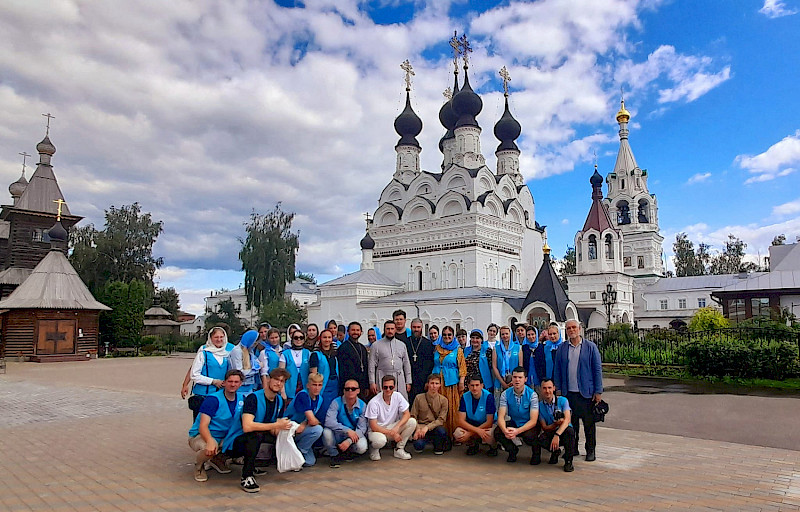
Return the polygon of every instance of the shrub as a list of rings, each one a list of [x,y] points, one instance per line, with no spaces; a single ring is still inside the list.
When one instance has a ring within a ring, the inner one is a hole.
[[[680,346],[679,352],[686,362],[687,370],[693,375],[699,376],[753,378],[763,378],[783,380],[797,371],[797,349],[790,343],[779,341],[772,341],[759,344],[753,344],[737,339],[723,339],[719,337],[712,337],[707,340],[687,342]]]
[[[720,311],[712,307],[709,306],[701,308],[694,314],[689,323],[689,330],[694,331],[704,331],[724,329],[730,327],[729,322]]]
[[[140,352],[146,356],[152,355],[152,353],[156,351],[157,347],[155,344],[150,343],[150,344],[143,345],[140,349]]]

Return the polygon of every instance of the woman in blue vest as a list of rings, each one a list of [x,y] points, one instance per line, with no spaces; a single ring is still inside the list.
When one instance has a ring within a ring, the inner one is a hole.
[[[306,336],[302,331],[293,331],[291,341],[291,349],[283,351],[281,358],[280,367],[287,369],[290,375],[285,384],[284,390],[287,400],[293,400],[296,394],[306,387],[309,373],[309,364],[311,353],[308,349],[304,348]]]
[[[563,342],[558,324],[551,324],[548,328],[548,340],[544,343],[544,347],[546,370],[546,378],[551,379],[553,378],[554,363],[556,352]]]
[[[229,355],[234,346],[228,342],[227,333],[222,327],[216,326],[209,331],[206,344],[199,348],[190,369],[190,378],[194,383],[192,390],[194,396],[205,396],[213,394],[222,388],[226,373],[230,368]],[[188,401],[196,419],[202,398],[195,400],[193,396]]]
[[[455,413],[458,409],[461,396],[464,391],[464,380],[467,374],[465,358],[462,350],[456,338],[454,328],[445,325],[441,332],[441,337],[434,342],[434,374],[441,374],[444,382],[440,392],[448,401],[448,414],[444,425],[447,432],[448,437],[452,438],[453,433],[458,423],[458,419]]]
[[[468,376],[479,374],[485,386],[487,382],[489,387],[484,387],[490,394],[493,390],[493,377],[490,365],[491,350],[488,345],[488,342],[484,341],[482,331],[475,329],[470,332],[469,341],[470,343],[464,351],[467,373]],[[487,351],[489,355],[487,358]]]
[[[241,337],[239,344],[234,347],[229,356],[231,368],[242,371],[245,376],[242,386],[239,388],[239,392],[247,394],[260,388],[261,374],[260,370],[261,366],[257,356],[254,354],[253,347],[258,337],[257,331],[253,330],[247,330]]]
[[[339,373],[338,360],[336,356],[336,348],[333,342],[333,334],[328,328],[320,334],[320,340],[319,349],[311,354],[309,361],[309,374],[320,373],[323,377],[323,386],[321,395],[323,400],[322,407],[326,412],[331,403],[339,394]]]
[[[545,365],[545,353],[543,344],[539,339],[539,333],[533,325],[526,327],[526,340],[522,347],[523,353],[523,367],[525,368],[527,376],[527,385],[535,390],[539,392],[541,386],[541,382],[545,375],[546,366]]]
[[[511,331],[509,327],[504,326],[500,328],[500,341],[495,345],[495,349],[492,355],[492,369],[494,377],[494,390],[496,401],[499,401],[499,394],[510,387],[510,377],[513,369],[519,366],[523,366],[522,352],[520,344],[513,340]]]

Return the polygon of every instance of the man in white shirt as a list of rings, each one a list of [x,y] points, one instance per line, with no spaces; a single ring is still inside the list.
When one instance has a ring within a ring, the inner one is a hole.
[[[411,459],[411,454],[405,451],[405,445],[416,430],[417,423],[415,419],[411,417],[408,402],[399,392],[395,392],[396,378],[391,375],[385,375],[381,380],[382,392],[371,399],[367,406],[365,415],[369,422],[370,459],[375,461],[381,459],[380,450],[390,439],[396,442],[394,457],[404,460]]]

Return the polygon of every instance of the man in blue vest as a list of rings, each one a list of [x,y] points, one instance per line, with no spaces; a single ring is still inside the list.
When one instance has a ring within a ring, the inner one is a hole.
[[[567,397],[572,413],[572,422],[575,433],[575,444],[573,453],[578,456],[579,424],[583,420],[586,439],[585,446],[587,463],[596,460],[595,450],[596,446],[596,428],[593,413],[594,403],[599,402],[603,391],[601,357],[597,346],[592,342],[582,338],[579,323],[575,320],[570,320],[565,323],[568,343],[564,343],[557,349],[554,370],[554,382],[561,395]]]
[[[246,492],[251,493],[258,492],[260,488],[254,477],[265,474],[265,471],[255,467],[255,460],[262,443],[275,444],[279,431],[290,429],[290,420],[283,418],[285,403],[281,395],[285,382],[289,375],[288,371],[282,368],[276,368],[270,372],[266,387],[252,393],[246,397],[242,408],[240,421],[234,424],[222,444],[223,452],[232,457],[244,457],[240,487]]]
[[[495,431],[494,437],[503,447],[508,454],[507,462],[516,462],[519,449],[514,439],[519,439],[530,446],[534,446],[538,433],[538,399],[536,393],[525,384],[526,378],[523,366],[518,366],[511,372],[511,386],[501,393],[497,421],[498,427]],[[533,454],[529,463],[534,464],[535,460]],[[537,452],[537,446],[532,452]],[[506,416],[510,417],[507,421]]]
[[[364,401],[359,398],[360,386],[358,381],[354,379],[347,379],[344,384],[344,395],[333,400],[326,414],[322,439],[327,453],[330,457],[330,467],[335,468],[341,467],[342,455],[356,454],[364,454],[368,447],[368,442],[366,437],[368,424],[365,415],[366,405]]]
[[[539,421],[542,432],[537,439],[537,445],[533,446],[534,464],[540,463],[540,448],[544,448],[552,452],[548,464],[557,464],[560,453],[560,447],[563,446],[565,450],[564,457],[565,462],[564,467],[565,473],[574,471],[573,463],[574,431],[571,425],[571,411],[567,398],[562,396],[555,397],[555,386],[552,379],[543,379],[541,382],[542,398],[539,409]]]
[[[306,390],[299,391],[289,406],[286,412],[287,417],[300,425],[295,432],[295,443],[305,460],[303,467],[311,467],[317,462],[312,447],[315,442],[321,437],[323,430],[322,424],[325,418],[325,413],[322,409],[323,400],[320,395],[322,391],[324,378],[320,373],[309,374]]]
[[[189,446],[196,454],[194,477],[197,482],[204,482],[208,480],[205,468],[206,461],[210,462],[211,467],[224,474],[231,472],[226,459],[220,453],[220,445],[239,416],[244,403],[244,395],[238,391],[244,379],[244,374],[239,370],[230,370],[225,374],[221,390],[206,396],[199,408],[197,416],[189,432]]]
[[[479,453],[481,443],[490,445],[487,456],[497,456],[496,442],[493,435],[496,427],[495,422],[496,407],[493,394],[483,388],[483,380],[479,374],[475,374],[468,377],[468,385],[469,391],[462,396],[460,401],[458,426],[454,431],[454,441],[467,445],[466,455],[471,456]]]

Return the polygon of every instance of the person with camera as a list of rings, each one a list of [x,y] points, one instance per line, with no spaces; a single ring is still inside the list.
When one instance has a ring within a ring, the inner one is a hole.
[[[567,398],[562,396],[555,396],[555,386],[552,380],[546,378],[541,381],[542,398],[539,408],[539,421],[541,432],[533,449],[533,457],[532,464],[537,465],[541,462],[540,448],[544,448],[552,453],[547,464],[557,464],[560,453],[560,447],[564,446],[564,472],[570,472],[574,471],[573,463],[574,433],[571,423],[571,411]]]

